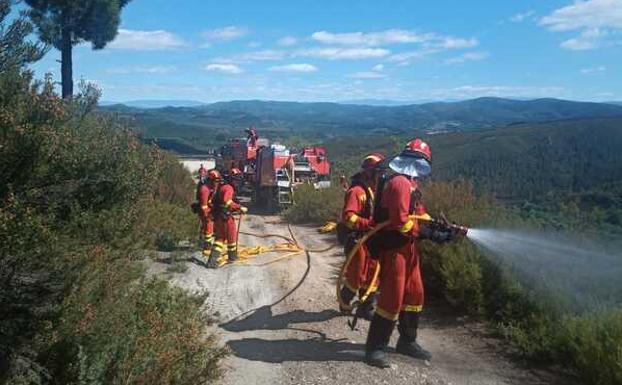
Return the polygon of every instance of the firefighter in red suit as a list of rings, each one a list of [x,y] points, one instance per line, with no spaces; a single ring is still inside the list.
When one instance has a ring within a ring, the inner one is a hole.
[[[221,180],[220,174],[217,170],[213,169],[200,178],[197,191],[197,200],[199,203],[199,212],[198,212],[201,225],[201,234],[203,238],[203,254],[204,258],[208,258],[214,242],[214,225],[211,210],[211,201],[213,197],[213,194]]]
[[[258,135],[256,130],[254,126],[251,126],[251,127],[245,130],[247,134],[247,143],[248,147],[255,147],[258,139]]]
[[[346,192],[341,220],[340,231],[346,234],[339,234],[345,243],[344,251],[346,256],[364,233],[372,228],[372,217],[374,201],[374,192],[378,178],[380,166],[385,159],[384,155],[379,153],[372,153],[365,157],[361,166],[362,170],[353,176],[351,183]],[[341,290],[341,300],[349,306],[357,294],[361,297],[368,289],[370,285],[374,284],[373,280],[378,262],[370,257],[367,247],[363,245],[352,258],[345,273],[345,283]],[[360,317],[371,320],[373,313],[374,296],[373,294],[357,307],[356,314]]]
[[[390,225],[368,241],[368,246],[373,254],[378,254],[382,270],[376,311],[371,322],[366,343],[366,362],[371,365],[381,367],[389,367],[385,351],[395,325],[398,321],[399,338],[396,347],[396,352],[415,358],[429,360],[432,356],[416,342],[418,324],[424,301],[424,291],[420,268],[420,256],[418,250],[418,239],[427,238],[440,242],[450,240],[450,234],[442,234],[438,237],[431,236],[431,232],[426,229],[425,221],[418,221],[417,218],[429,218],[421,202],[417,182],[418,178],[428,175],[431,171],[431,152],[429,146],[419,138],[409,142],[404,150],[388,164],[395,174],[379,187],[380,203],[374,214],[375,224],[389,220]]]
[[[236,191],[235,184],[242,180],[243,174],[238,168],[232,168],[229,173],[224,176],[223,181],[216,191],[212,201],[212,208],[214,220],[215,241],[211,251],[207,265],[210,269],[218,267],[218,261],[226,247],[229,263],[237,261],[237,230],[234,216],[232,215],[236,212],[247,213],[247,208],[239,204],[236,200]]]

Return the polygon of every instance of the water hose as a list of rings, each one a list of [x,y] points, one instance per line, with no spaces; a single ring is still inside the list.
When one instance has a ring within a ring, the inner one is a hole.
[[[346,260],[343,265],[340,272],[336,287],[337,298],[341,308],[350,311],[354,308],[354,305],[346,304],[341,297],[341,288],[344,283],[345,275],[346,271],[354,256],[369,238],[385,227],[389,225],[390,221],[386,221],[377,225],[369,231],[360,239],[357,242],[348,254]],[[359,302],[363,302],[367,299],[374,289],[374,285],[380,273],[380,265],[378,262],[372,281],[366,290],[363,296],[360,295]]]

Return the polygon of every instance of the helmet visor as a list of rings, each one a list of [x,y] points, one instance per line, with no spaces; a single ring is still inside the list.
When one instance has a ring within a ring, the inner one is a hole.
[[[431,167],[430,163],[426,160],[422,158],[418,158],[407,156],[402,156],[400,155],[393,158],[389,164],[389,168],[397,173],[410,176],[411,177],[425,177],[431,173]]]

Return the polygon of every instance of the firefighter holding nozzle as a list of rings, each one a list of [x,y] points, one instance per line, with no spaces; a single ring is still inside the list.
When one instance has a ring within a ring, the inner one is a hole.
[[[374,224],[380,224],[388,220],[389,224],[370,238],[367,243],[370,255],[377,257],[381,265],[381,272],[376,310],[371,321],[367,337],[365,359],[368,364],[384,368],[389,366],[386,350],[396,322],[399,336],[395,352],[418,359],[430,360],[431,354],[417,343],[417,331],[424,302],[424,290],[420,268],[419,240],[428,239],[438,242],[445,242],[451,240],[458,234],[466,234],[466,229],[458,226],[448,225],[432,219],[427,213],[421,201],[421,194],[418,188],[418,179],[431,174],[432,152],[427,144],[418,138],[409,142],[401,153],[390,161],[389,167],[395,174],[379,182],[373,218]]]

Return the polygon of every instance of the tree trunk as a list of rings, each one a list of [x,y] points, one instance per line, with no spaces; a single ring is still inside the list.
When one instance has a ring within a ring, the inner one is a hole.
[[[68,28],[64,28],[61,33],[61,69],[62,91],[62,98],[71,98],[73,94],[73,85],[72,62],[72,33]]]

